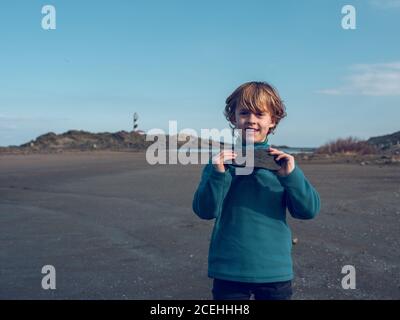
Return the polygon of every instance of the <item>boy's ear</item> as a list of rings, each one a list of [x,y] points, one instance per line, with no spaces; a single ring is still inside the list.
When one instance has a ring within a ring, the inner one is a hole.
[[[275,126],[276,124],[275,120],[274,122],[273,120],[269,127],[271,128]]]

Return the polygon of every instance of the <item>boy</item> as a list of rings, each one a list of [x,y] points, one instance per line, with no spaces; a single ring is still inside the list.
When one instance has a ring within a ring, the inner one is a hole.
[[[256,167],[250,175],[235,175],[235,167],[223,163],[236,158],[234,151],[223,151],[216,155],[203,171],[200,183],[193,199],[193,211],[202,219],[215,219],[209,250],[208,267],[208,277],[214,278],[212,292],[214,300],[249,300],[253,293],[256,300],[277,299],[290,299],[292,294],[291,280],[293,276],[291,252],[292,244],[291,232],[286,222],[286,207],[294,218],[303,219],[312,219],[320,211],[320,201],[318,193],[308,181],[301,170],[295,163],[294,157],[279,150],[269,147],[267,136],[275,129],[281,119],[286,116],[285,107],[276,90],[266,82],[249,82],[240,86],[226,99],[225,116],[234,128],[242,130],[242,144],[246,145],[246,136],[252,140],[255,149],[266,148],[282,167],[276,172]]]

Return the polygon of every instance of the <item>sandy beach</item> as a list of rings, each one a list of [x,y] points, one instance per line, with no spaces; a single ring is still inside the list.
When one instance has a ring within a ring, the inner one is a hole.
[[[210,299],[212,280],[207,277],[207,262],[208,248],[213,222],[201,220],[191,211],[192,198],[199,181],[202,165],[148,165],[144,153],[112,152],[72,152],[59,154],[0,155],[0,239],[2,246],[0,253],[0,299]],[[299,241],[293,250],[295,277],[293,299],[400,299],[400,167],[388,166],[349,164],[314,164],[300,161],[302,170],[320,193],[323,208],[318,217],[310,221],[301,221],[288,218],[293,234]],[[53,265],[56,269],[57,290],[42,290],[41,285],[43,265]],[[356,289],[344,290],[341,285],[343,265],[353,265],[356,269]]]

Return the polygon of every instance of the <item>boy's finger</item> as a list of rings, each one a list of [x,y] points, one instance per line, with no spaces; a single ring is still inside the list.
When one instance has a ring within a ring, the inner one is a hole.
[[[286,155],[279,155],[276,159],[276,161],[278,161],[283,158],[287,158]]]
[[[274,154],[277,155],[285,153],[284,152],[276,150],[272,151],[270,151],[269,154]]]
[[[227,152],[222,153],[222,155],[236,155],[236,153],[227,151]]]
[[[238,156],[234,154],[225,154],[220,157],[222,158],[232,158]]]
[[[223,151],[219,154],[235,154],[235,152],[228,150],[224,150],[226,151]]]

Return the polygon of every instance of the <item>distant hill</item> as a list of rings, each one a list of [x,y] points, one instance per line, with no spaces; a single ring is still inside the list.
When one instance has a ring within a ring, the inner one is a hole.
[[[372,137],[367,140],[367,143],[374,145],[381,149],[386,149],[391,148],[391,147],[396,145],[400,145],[400,131],[390,134],[376,137]]]
[[[375,137],[371,137],[371,138],[367,140],[367,143],[374,145],[381,150],[381,154],[382,153],[389,156],[396,155],[396,156],[400,155],[400,131],[394,132],[396,133]]]
[[[121,131],[114,133],[110,133],[106,132],[102,133],[93,133],[77,130],[71,130],[61,134],[57,134],[50,132],[40,136],[34,140],[21,145],[19,148],[34,151],[46,151],[69,150],[100,150],[107,149],[111,150],[128,148],[137,149],[145,149],[152,142],[146,142],[144,137],[141,133]]]
[[[33,153],[37,152],[50,153],[66,151],[110,150],[115,151],[141,151],[145,150],[157,140],[150,141],[146,141],[146,134],[142,131],[133,132],[121,131],[113,133],[106,132],[100,133],[95,133],[79,130],[71,130],[61,134],[57,134],[50,132],[42,135],[33,140],[19,146],[0,147],[0,153]],[[167,147],[170,142],[172,146],[176,145],[179,147],[183,145],[188,146],[187,142],[191,136],[184,136],[180,135],[179,139],[175,136],[165,136]],[[204,141],[196,137],[192,137],[192,141],[189,146],[196,149],[200,145],[204,148],[210,145],[215,147],[221,145],[217,142]]]

